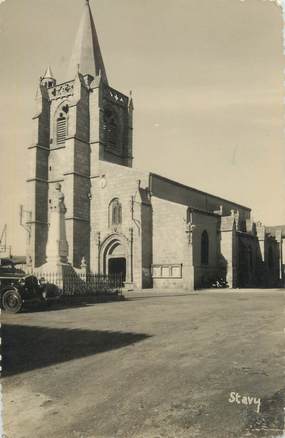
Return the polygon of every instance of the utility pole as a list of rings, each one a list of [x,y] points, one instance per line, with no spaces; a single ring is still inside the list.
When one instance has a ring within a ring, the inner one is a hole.
[[[1,234],[0,241],[0,254],[2,253],[9,257],[11,257],[12,253],[12,249],[11,246],[7,246],[7,224],[5,224]]]
[[[23,205],[20,205],[20,226],[22,226],[28,234],[28,240],[30,240],[31,234],[31,224],[30,224],[32,216],[32,212],[30,211],[24,210],[24,209]],[[28,220],[24,220],[24,217],[28,218],[26,219]]]

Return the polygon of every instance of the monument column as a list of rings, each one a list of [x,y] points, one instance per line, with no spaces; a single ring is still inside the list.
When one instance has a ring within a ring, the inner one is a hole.
[[[50,223],[48,233],[48,239],[46,249],[46,257],[47,263],[42,267],[48,272],[58,272],[62,266],[68,264],[68,243],[66,238],[65,217],[66,209],[64,203],[64,195],[61,190],[61,185],[57,182],[56,188],[56,192],[55,197],[52,201],[50,205],[49,214],[49,219]]]

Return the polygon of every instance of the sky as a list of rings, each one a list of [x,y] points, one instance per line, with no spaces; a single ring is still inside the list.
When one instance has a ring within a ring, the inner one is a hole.
[[[257,0],[90,0],[105,65],[110,85],[127,95],[132,89],[134,100],[134,167],[160,174],[188,185],[232,200],[252,208],[252,217],[270,226],[285,223],[284,181],[284,59],[282,45],[282,11],[273,1]],[[15,253],[24,253],[25,231],[19,224],[19,204],[25,204],[25,181],[27,174],[27,148],[32,142],[32,117],[35,111],[34,99],[39,79],[50,64],[58,83],[65,81],[70,57],[85,0],[7,0],[0,4],[0,79],[1,112],[0,123],[0,235],[4,224],[8,223],[8,239]]]

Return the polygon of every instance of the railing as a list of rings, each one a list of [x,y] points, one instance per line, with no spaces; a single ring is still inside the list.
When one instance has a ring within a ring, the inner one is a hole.
[[[121,275],[86,274],[85,273],[67,272],[68,273],[46,272],[36,271],[35,274],[39,280],[43,278],[46,282],[57,285],[62,290],[64,295],[73,296],[81,296],[107,294],[122,294],[123,280]]]

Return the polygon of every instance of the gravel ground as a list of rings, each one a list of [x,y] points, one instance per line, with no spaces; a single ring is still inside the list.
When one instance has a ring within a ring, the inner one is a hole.
[[[207,291],[191,294],[180,291],[127,292],[127,301],[85,305],[69,308],[55,308],[48,311],[35,310],[15,315],[2,315],[2,332],[4,421],[5,433],[9,438],[189,438],[285,437],[284,429],[285,399],[284,362],[284,290],[267,290],[227,291]],[[235,398],[230,392],[260,399],[260,413],[256,403],[247,404],[228,401]]]

